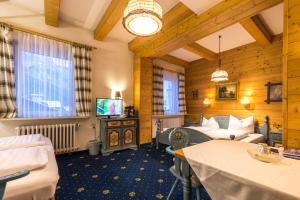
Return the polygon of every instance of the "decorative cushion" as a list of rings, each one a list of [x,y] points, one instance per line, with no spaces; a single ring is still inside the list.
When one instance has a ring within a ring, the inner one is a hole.
[[[208,121],[206,118],[203,118],[202,127],[206,127],[214,129],[219,129],[219,125],[218,122],[213,118],[215,117],[211,117]]]
[[[250,135],[250,133],[254,133],[254,120],[253,116],[248,117],[240,120],[235,117],[231,115],[230,116],[228,129],[231,130],[244,130],[248,132]]]
[[[205,126],[208,122],[208,120],[204,117],[203,116],[202,122],[202,126]]]

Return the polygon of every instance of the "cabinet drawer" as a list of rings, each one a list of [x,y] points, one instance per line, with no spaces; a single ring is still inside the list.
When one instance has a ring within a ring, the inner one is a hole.
[[[107,126],[110,127],[121,126],[121,121],[109,121],[108,123],[107,121]]]
[[[123,121],[123,125],[126,126],[130,126],[135,125],[135,120],[125,120],[127,121]]]

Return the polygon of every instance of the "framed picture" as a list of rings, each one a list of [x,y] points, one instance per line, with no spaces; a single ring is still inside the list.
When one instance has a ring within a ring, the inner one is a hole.
[[[216,99],[219,100],[236,100],[238,96],[238,83],[236,82],[232,82],[234,83],[225,83],[217,84],[216,87]]]
[[[192,98],[193,100],[197,100],[198,98],[198,90],[193,90],[192,93]]]
[[[267,88],[267,99],[264,101],[268,104],[270,104],[272,102],[282,102],[282,83],[273,83],[269,82],[265,85]]]

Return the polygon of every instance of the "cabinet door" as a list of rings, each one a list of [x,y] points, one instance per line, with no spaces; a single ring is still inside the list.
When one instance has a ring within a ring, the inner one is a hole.
[[[121,133],[120,129],[108,129],[107,135],[108,141],[108,145],[107,143],[108,148],[113,148],[120,147],[120,139]]]
[[[124,128],[123,131],[123,145],[128,145],[135,144],[135,128],[133,127],[127,127],[129,128]]]

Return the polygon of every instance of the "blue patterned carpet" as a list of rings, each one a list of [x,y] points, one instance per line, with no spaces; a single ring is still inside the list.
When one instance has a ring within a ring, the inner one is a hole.
[[[175,180],[168,169],[173,165],[172,157],[165,152],[164,147],[158,150],[150,145],[142,145],[137,151],[131,150],[127,150],[116,152],[111,155],[106,157],[102,156],[89,156],[88,152],[86,151],[62,155],[57,156],[57,160],[60,174],[60,180],[57,187],[56,196],[56,200],[92,200],[97,199],[106,200],[121,200],[134,199],[139,200],[166,199],[171,187]],[[182,199],[182,185],[179,184],[171,199]],[[204,188],[201,191],[202,198],[205,200],[210,200]],[[195,200],[195,194],[193,194],[194,198]]]

